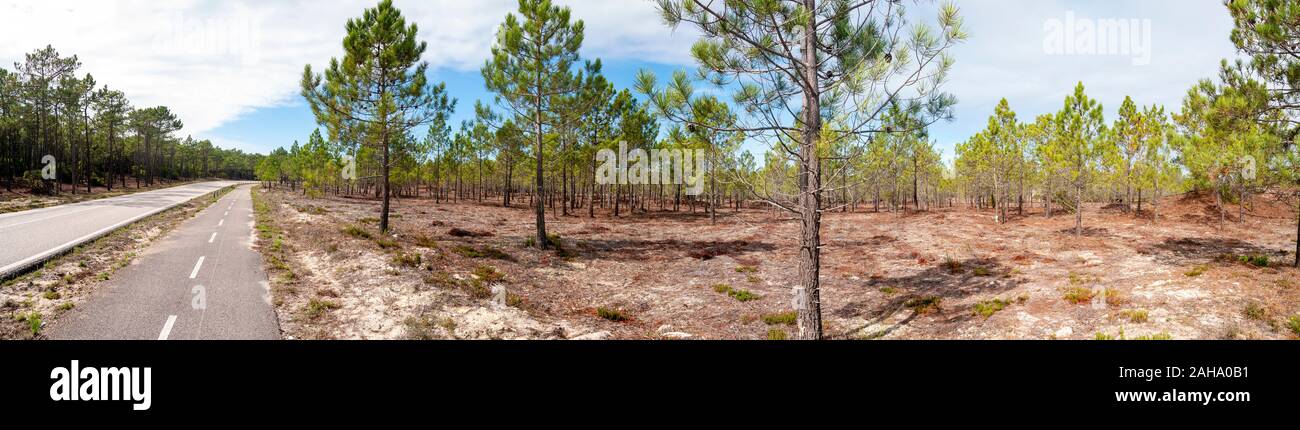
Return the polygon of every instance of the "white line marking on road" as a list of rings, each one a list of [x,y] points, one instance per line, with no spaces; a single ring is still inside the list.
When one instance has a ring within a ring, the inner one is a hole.
[[[218,227],[222,226],[224,223],[224,219],[223,219],[219,221]]]
[[[201,256],[198,260],[191,273],[189,277],[191,279],[195,279],[205,259],[205,256]]]
[[[217,233],[215,232],[213,232],[209,240],[208,239],[208,243],[213,243],[217,235]]]
[[[167,340],[171,330],[172,330],[174,323],[176,319],[176,315],[170,315],[167,320],[157,340]]]
[[[222,217],[230,215],[229,214],[229,210],[228,210],[222,215],[224,216]]]

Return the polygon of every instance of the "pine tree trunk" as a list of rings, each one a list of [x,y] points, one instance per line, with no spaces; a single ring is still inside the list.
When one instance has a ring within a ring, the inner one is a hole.
[[[544,137],[542,131],[542,122],[541,67],[538,67],[535,76],[537,88],[535,98],[535,136],[537,156],[535,175],[535,191],[536,195],[534,199],[535,205],[537,244],[540,249],[548,249],[548,243],[545,228],[545,215],[544,184],[543,151]]]
[[[1075,209],[1076,215],[1076,236],[1082,235],[1082,214],[1083,210],[1082,203],[1082,193],[1083,189],[1082,185],[1076,185],[1076,205]]]
[[[800,251],[798,260],[799,285],[795,294],[798,330],[797,337],[804,340],[822,339],[822,326],[819,285],[820,277],[820,162],[817,153],[821,127],[818,75],[815,40],[818,24],[816,19],[808,19],[803,39],[804,73],[806,82],[804,90],[804,131],[799,150],[800,219],[801,223]],[[805,0],[806,10],[816,10],[816,0]]]
[[[387,138],[387,131],[385,130],[381,136],[381,144],[383,148],[382,156],[383,160],[382,171],[382,183],[381,187],[382,203],[379,228],[381,233],[386,234],[389,230],[389,213],[390,209],[389,176],[390,172],[389,159],[390,156]]]

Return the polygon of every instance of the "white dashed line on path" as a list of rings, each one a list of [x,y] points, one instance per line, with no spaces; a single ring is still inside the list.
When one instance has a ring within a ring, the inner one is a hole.
[[[191,273],[189,277],[191,279],[196,278],[204,261],[205,256],[201,256],[198,260]]]
[[[213,232],[209,240],[208,239],[208,243],[213,243],[217,235],[217,233],[215,232]]]
[[[167,340],[172,329],[176,319],[176,315],[170,315],[167,320],[159,335],[158,340]]]
[[[224,219],[223,219],[219,221],[218,227],[222,226],[224,223]]]

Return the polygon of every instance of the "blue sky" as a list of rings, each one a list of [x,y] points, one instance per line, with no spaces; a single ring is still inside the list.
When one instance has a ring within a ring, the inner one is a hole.
[[[183,133],[249,151],[263,152],[306,139],[316,124],[297,92],[303,65],[325,66],[331,56],[339,56],[344,23],[374,2],[346,0],[214,1],[0,1],[0,66],[7,66],[35,48],[50,44],[67,54],[76,54],[99,82],[125,91],[137,106],[168,105],[187,123]],[[1219,0],[957,0],[970,40],[951,51],[957,62],[944,89],[959,98],[954,122],[935,124],[931,133],[949,158],[954,144],[983,128],[997,101],[1005,96],[1022,119],[1057,110],[1078,80],[1105,105],[1109,118],[1127,94],[1143,105],[1161,104],[1174,111],[1187,90],[1197,79],[1215,77],[1220,59],[1237,56],[1229,40],[1231,21]],[[688,49],[696,34],[685,28],[674,31],[661,24],[649,0],[555,0],[573,8],[574,16],[587,22],[583,56],[603,59],[607,76],[619,87],[630,87],[637,69],[648,68],[664,76],[679,68],[693,69]],[[424,59],[433,66],[433,79],[447,82],[451,95],[459,100],[456,122],[471,115],[474,100],[490,100],[478,74],[498,25],[515,4],[514,0],[396,0],[398,7],[421,28],[420,36],[431,45]],[[1136,25],[1128,46],[1145,47],[1149,57],[1107,48],[1099,55],[1048,49],[1054,35],[1059,41],[1064,31],[1052,25],[1069,24],[1071,48],[1100,32],[1085,32],[1084,27],[1120,22]],[[933,24],[938,3],[924,0],[908,6],[911,21]]]

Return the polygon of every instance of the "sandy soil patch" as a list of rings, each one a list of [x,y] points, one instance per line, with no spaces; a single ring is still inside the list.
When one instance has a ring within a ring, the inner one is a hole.
[[[548,217],[548,231],[559,235],[565,252],[541,251],[524,245],[533,232],[532,213],[521,205],[508,209],[486,202],[436,203],[427,199],[395,200],[392,237],[376,232],[377,202],[363,198],[306,198],[295,193],[259,190],[278,232],[262,241],[280,239],[284,269],[272,271],[276,303],[287,335],[303,338],[483,338],[764,339],[792,330],[783,314],[790,311],[798,225],[770,209],[725,210],[713,226],[704,213],[645,212],[614,219],[608,214]],[[1161,202],[1161,221],[1091,206],[1085,214],[1085,235],[1073,236],[1073,216],[1044,217],[1036,210],[998,225],[990,212],[953,208],[914,213],[835,212],[824,216],[823,305],[828,336],[843,339],[1090,339],[1098,337],[1200,339],[1223,338],[1291,338],[1288,319],[1300,312],[1300,273],[1293,269],[1294,211],[1260,197],[1244,221],[1222,225],[1204,198],[1173,197]],[[1266,268],[1239,261],[1241,256],[1267,257]]]

